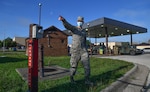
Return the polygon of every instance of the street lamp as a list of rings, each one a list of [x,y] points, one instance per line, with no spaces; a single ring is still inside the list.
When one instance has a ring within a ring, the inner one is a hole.
[[[41,8],[42,4],[40,2],[39,4],[39,27],[41,24]]]

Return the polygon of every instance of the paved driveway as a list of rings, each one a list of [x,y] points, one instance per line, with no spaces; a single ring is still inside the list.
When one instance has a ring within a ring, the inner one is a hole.
[[[137,55],[133,56],[127,55],[113,56],[109,56],[99,57],[102,58],[106,58],[117,59],[126,61],[136,63],[147,66],[150,70],[150,54],[143,54],[141,55]],[[147,84],[148,88],[146,91],[143,92],[150,92],[150,73],[147,80]]]
[[[127,55],[113,56],[109,56],[99,57],[102,58],[106,58],[117,59],[126,61],[140,64],[145,65],[149,68],[150,68],[150,54],[144,54],[140,55],[134,55],[136,56]]]

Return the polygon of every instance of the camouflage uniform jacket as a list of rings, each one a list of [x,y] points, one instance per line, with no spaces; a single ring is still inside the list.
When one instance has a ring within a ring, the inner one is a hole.
[[[64,19],[63,21],[63,25],[64,25],[66,29],[70,30],[72,34],[72,42],[71,53],[82,51],[85,52],[83,51],[87,51],[86,40],[86,31],[83,29],[77,28],[79,27],[74,26],[69,23]]]

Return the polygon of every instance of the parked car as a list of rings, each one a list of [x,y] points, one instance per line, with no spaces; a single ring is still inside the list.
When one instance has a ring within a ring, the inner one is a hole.
[[[143,51],[145,53],[150,53],[150,48],[144,48]]]

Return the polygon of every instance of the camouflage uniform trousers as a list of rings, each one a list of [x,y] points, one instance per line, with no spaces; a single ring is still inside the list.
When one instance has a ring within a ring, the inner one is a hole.
[[[70,73],[71,73],[70,76],[74,76],[75,75],[78,64],[78,63],[81,59],[81,62],[84,68],[85,76],[85,77],[89,77],[90,75],[90,68],[89,55],[87,51],[81,50],[80,51],[76,51],[72,53],[71,52],[70,66],[71,64]]]

